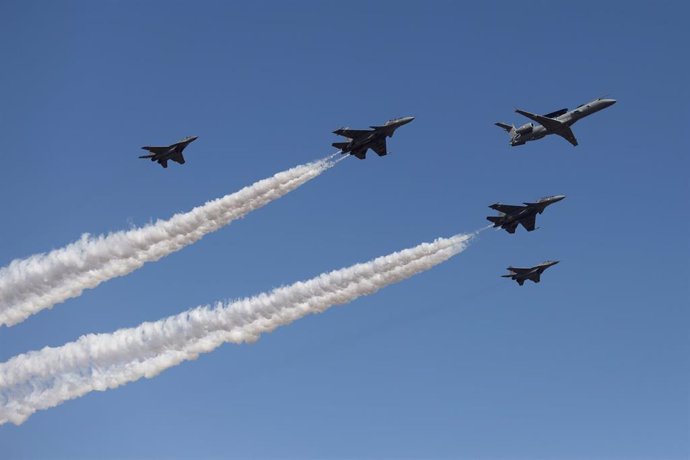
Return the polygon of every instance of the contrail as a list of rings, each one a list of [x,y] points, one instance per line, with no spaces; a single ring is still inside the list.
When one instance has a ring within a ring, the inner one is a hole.
[[[86,335],[73,342],[54,348],[48,347],[16,356],[0,365],[0,425],[9,422],[20,424],[38,410],[50,408],[95,390],[104,391],[145,377],[150,379],[163,371],[184,361],[197,358],[199,354],[209,352],[227,342],[235,343],[254,342],[261,335],[309,314],[322,312],[334,305],[344,304],[433,267],[464,250],[475,234],[462,234],[447,238],[442,238],[369,261],[338,270],[252,297],[225,304],[219,302],[213,306],[201,306],[171,317],[111,333]]]
[[[85,289],[92,288],[107,280],[128,274],[148,262],[155,261],[199,240],[205,235],[221,228],[297,188],[334,165],[332,155],[324,159],[295,167],[259,181],[236,192],[208,202],[185,213],[176,214],[168,220],[161,220],[143,227],[97,236],[85,234],[77,241],[65,247],[12,262],[0,270],[0,325],[11,326],[42,310],[81,294]]]

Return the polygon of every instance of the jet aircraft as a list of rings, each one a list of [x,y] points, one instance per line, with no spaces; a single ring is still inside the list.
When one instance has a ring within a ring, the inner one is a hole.
[[[496,203],[488,206],[493,209],[502,213],[498,216],[488,216],[487,219],[494,224],[494,228],[500,227],[512,234],[514,234],[519,223],[529,232],[535,230],[536,220],[537,214],[543,213],[546,207],[565,198],[565,195],[557,195],[543,198],[535,202],[524,202],[524,206],[516,205],[505,205],[500,203]]]
[[[508,267],[507,269],[510,273],[500,276],[514,280],[521,286],[523,285],[526,280],[530,280],[535,283],[539,283],[541,274],[548,268],[560,262],[558,261],[546,261],[536,266],[528,268],[524,268]]]
[[[383,126],[371,126],[371,130],[356,130],[348,128],[339,128],[332,133],[348,138],[348,142],[338,142],[331,144],[340,150],[342,154],[349,153],[360,159],[365,159],[367,150],[371,149],[380,156],[387,155],[386,137],[392,137],[396,129],[414,120],[414,117],[408,116],[387,121]]]
[[[192,142],[199,138],[196,136],[188,136],[176,143],[169,146],[160,147],[150,146],[144,146],[142,149],[149,151],[150,155],[139,156],[139,158],[148,158],[159,163],[163,168],[167,168],[167,162],[170,160],[184,165],[185,160],[182,154],[183,150]]]
[[[561,136],[574,146],[578,146],[578,142],[570,127],[579,120],[594,113],[604,109],[616,103],[616,100],[607,98],[600,98],[593,101],[580,105],[575,109],[570,111],[566,108],[549,113],[544,115],[540,115],[518,109],[514,110],[518,113],[538,123],[536,126],[532,123],[527,123],[517,128],[515,126],[500,122],[494,124],[504,129],[510,136],[510,146],[522,145],[529,141],[540,139],[549,134],[555,134]]]

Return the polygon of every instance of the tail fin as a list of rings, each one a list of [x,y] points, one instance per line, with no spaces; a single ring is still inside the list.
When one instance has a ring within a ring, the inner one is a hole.
[[[333,143],[332,146],[339,149],[339,150],[344,151],[348,147],[349,143],[345,142],[335,142],[337,143]]]
[[[496,122],[495,125],[503,129],[510,134],[515,130],[515,126],[500,122]]]

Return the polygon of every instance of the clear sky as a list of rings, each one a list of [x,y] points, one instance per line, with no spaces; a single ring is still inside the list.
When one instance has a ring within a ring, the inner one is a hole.
[[[558,193],[568,197],[541,215],[535,233],[486,231],[466,252],[436,268],[371,296],[282,328],[252,345],[229,345],[149,379],[103,393],[97,392],[34,415],[25,424],[0,426],[0,459],[297,458],[612,459],[686,459],[689,454],[688,283],[690,279],[687,130],[690,125],[688,2],[351,2],[7,1],[0,3],[0,131],[2,135],[0,264],[67,244],[86,232],[100,234],[171,216],[297,164],[327,156],[338,126],[366,127],[400,115],[417,117],[390,139],[388,157],[350,158],[291,194],[175,254],[0,331],[0,361],[48,345],[57,346],[90,332],[107,332],[167,316],[204,303],[250,295],[436,238],[483,228],[491,202],[519,203]],[[602,96],[614,97],[619,103],[574,125],[578,148],[554,136],[514,149],[494,122],[524,123],[515,108],[545,113]],[[169,144],[187,135],[200,136],[186,151],[187,164],[163,168],[137,158],[142,145]],[[527,265],[560,258],[538,284],[519,285],[499,277],[508,265]]]

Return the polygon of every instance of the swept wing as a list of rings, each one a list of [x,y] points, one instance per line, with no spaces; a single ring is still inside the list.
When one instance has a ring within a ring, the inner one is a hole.
[[[360,130],[348,129],[344,128],[335,131],[334,133],[347,138],[352,139],[357,139],[369,135],[373,131],[367,130]]]
[[[536,221],[536,215],[532,215],[531,217],[528,217],[520,220],[520,224],[528,231],[532,231],[535,229]]]
[[[506,214],[512,214],[521,210],[525,208],[523,206],[509,205],[502,204],[498,203],[489,206],[490,208],[503,213]]]
[[[385,137],[381,137],[379,140],[369,146],[372,150],[380,156],[385,156],[387,153],[387,149]]]

